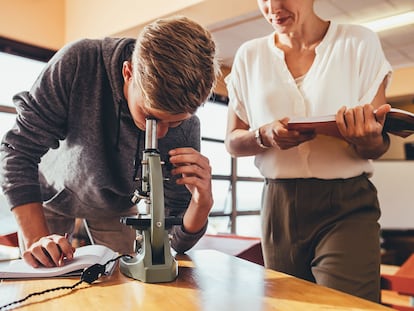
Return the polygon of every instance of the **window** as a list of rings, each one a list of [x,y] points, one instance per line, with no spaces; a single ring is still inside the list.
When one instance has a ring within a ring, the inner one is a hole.
[[[201,151],[205,156],[209,158],[212,168],[213,180],[212,184],[214,200],[214,205],[210,214],[208,233],[231,233],[248,236],[260,236],[260,202],[263,179],[254,164],[253,157],[246,157],[234,159],[229,154],[225,148],[224,142],[227,120],[227,99],[218,96],[214,96],[198,109],[197,114],[200,119],[201,125],[201,134],[202,138]]]
[[[12,106],[12,98],[14,94],[24,90],[29,90],[38,75],[45,65],[45,62],[35,60],[2,52],[0,52],[0,68],[3,68],[0,72],[0,85],[4,86],[0,93],[0,105],[5,106]]]
[[[0,38],[0,85],[2,86],[0,89],[0,138],[13,126],[15,119],[15,111],[12,100],[13,95],[21,91],[29,90],[31,86],[43,68],[47,60],[53,53],[52,51],[27,45],[6,39]],[[0,188],[0,234],[7,234],[15,231],[17,227],[11,213],[8,208]]]

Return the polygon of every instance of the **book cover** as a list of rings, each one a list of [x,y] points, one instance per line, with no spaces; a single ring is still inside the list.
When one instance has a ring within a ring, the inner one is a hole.
[[[77,276],[81,275],[84,269],[94,264],[100,264],[104,265],[108,261],[117,257],[117,253],[105,246],[101,245],[87,245],[75,249],[75,251],[73,260],[65,261],[65,265],[58,267],[42,267],[34,268],[28,264],[22,259],[13,260],[0,262],[0,279],[11,278],[21,279],[28,278],[37,278],[60,277]],[[112,272],[115,262],[111,262],[105,271],[109,274]]]
[[[316,132],[316,134],[326,135],[331,136],[337,137],[341,137],[335,119],[335,115],[324,115],[326,116],[306,117],[292,117],[288,123],[288,130],[295,130],[303,133],[310,132]]]
[[[292,117],[288,124],[288,130],[296,130],[300,132],[315,132],[319,134],[338,137],[341,137],[335,121],[335,115],[327,115],[323,116],[303,117]],[[396,108],[391,108],[390,112],[387,114],[384,126],[384,130],[392,134],[400,136],[405,138],[414,133],[414,113],[404,110]]]
[[[391,111],[387,115],[386,120],[384,126],[385,131],[389,132],[402,137],[407,137],[414,133],[414,113],[399,109],[395,108],[391,108]]]

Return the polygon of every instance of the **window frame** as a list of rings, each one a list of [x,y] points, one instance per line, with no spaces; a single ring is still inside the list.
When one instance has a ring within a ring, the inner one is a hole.
[[[0,52],[31,59],[39,61],[48,62],[52,56],[56,53],[56,50],[49,49],[15,40],[14,40],[0,36]],[[4,105],[0,105],[0,112],[16,114],[16,108],[7,106]]]
[[[227,213],[225,212],[210,212],[209,217],[229,217],[230,227],[230,234],[237,234],[237,226],[236,217],[243,216],[260,215],[260,210],[253,210],[245,209],[241,212],[237,207],[237,186],[238,182],[258,182],[263,183],[264,179],[265,178],[257,177],[239,176],[237,173],[237,158],[231,157],[230,164],[230,175],[222,175],[212,174],[212,180],[224,180],[229,181],[230,185],[231,192],[230,196],[231,202],[231,211]],[[214,93],[208,100],[213,103],[228,106],[228,97]],[[200,140],[205,141],[220,143],[224,144],[224,140],[213,138],[206,137],[202,136]],[[258,194],[259,199],[261,194]]]

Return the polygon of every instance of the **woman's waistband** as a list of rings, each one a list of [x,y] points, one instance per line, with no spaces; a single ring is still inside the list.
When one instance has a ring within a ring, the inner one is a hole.
[[[305,182],[321,182],[321,183],[325,182],[334,183],[338,182],[339,183],[358,180],[361,179],[368,179],[369,177],[368,173],[364,173],[362,174],[354,177],[346,178],[337,178],[329,179],[313,178],[315,177],[309,178],[279,178],[273,179],[269,178],[265,178],[265,182],[266,184],[273,183],[284,183]]]

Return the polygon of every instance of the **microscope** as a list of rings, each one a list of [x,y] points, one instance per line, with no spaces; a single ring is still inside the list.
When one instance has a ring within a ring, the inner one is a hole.
[[[177,262],[171,253],[168,231],[167,230],[173,226],[182,224],[182,219],[174,217],[165,218],[164,201],[164,179],[162,175],[162,165],[165,163],[160,160],[160,153],[158,149],[157,130],[157,121],[153,119],[146,119],[145,146],[143,153],[142,167],[141,190],[135,190],[131,201],[136,205],[142,198],[145,202],[147,215],[138,214],[136,217],[122,217],[120,222],[136,229],[137,235],[135,254],[130,258],[122,258],[120,261],[120,269],[122,273],[129,277],[148,283],[171,282],[178,276],[178,266]]]

